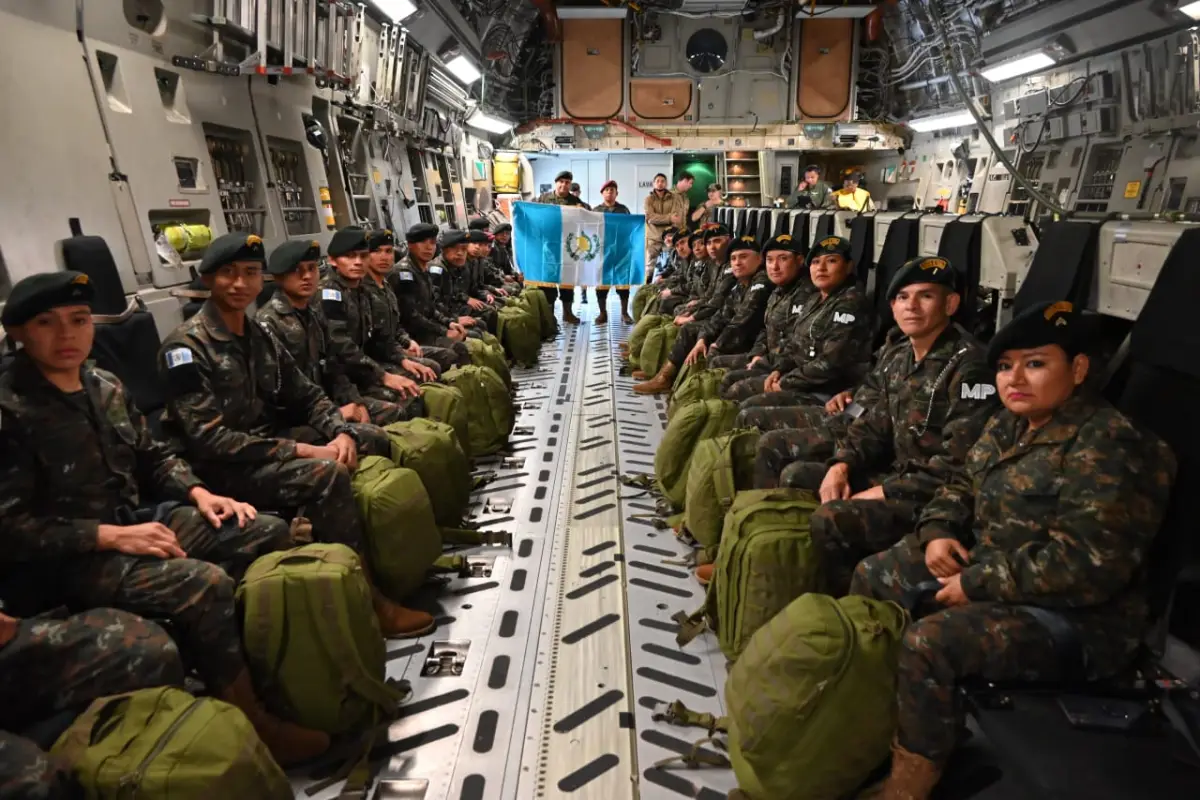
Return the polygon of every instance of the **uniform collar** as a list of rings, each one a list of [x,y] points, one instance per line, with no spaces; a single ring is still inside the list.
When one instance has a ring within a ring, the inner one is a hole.
[[[45,377],[24,351],[20,350],[16,354],[15,359],[9,371],[12,389],[18,393],[48,393],[60,396],[67,396],[64,392]],[[94,370],[94,361],[88,360],[80,368],[80,375],[83,388],[95,406],[99,406],[97,391],[98,385]]]
[[[284,316],[294,314],[301,311],[290,302],[281,290],[277,290],[272,296],[268,302],[268,306],[277,313]],[[311,307],[312,301],[310,297],[309,307]]]
[[[219,311],[211,299],[205,301],[205,302],[197,316],[209,336],[218,341],[226,342],[233,341],[237,338],[235,334],[229,330],[222,319]],[[247,318],[246,325],[247,331],[253,322]]]

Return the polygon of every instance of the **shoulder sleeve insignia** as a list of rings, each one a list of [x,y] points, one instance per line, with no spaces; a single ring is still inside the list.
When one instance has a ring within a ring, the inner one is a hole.
[[[167,351],[165,355],[167,368],[174,368],[193,363],[194,359],[192,351],[184,346]]]
[[[322,290],[322,300],[340,301],[343,299],[340,291],[336,289],[327,288]]]
[[[835,323],[849,324],[855,321],[856,317],[854,314],[846,312],[836,312],[833,318]]]
[[[439,275],[443,274],[443,266],[429,266],[429,272],[435,275]]]
[[[404,281],[413,281],[414,277],[411,271],[404,270],[399,272],[398,275],[399,280]]]

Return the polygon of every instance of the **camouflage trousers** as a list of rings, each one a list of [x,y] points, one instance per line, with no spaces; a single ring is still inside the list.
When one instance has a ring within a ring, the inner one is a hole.
[[[932,613],[911,624],[904,635],[898,662],[897,698],[899,743],[904,749],[943,765],[954,750],[957,734],[965,718],[957,686],[963,679],[973,676],[987,680],[1056,680],[1063,674],[1053,638],[1034,618],[1014,606],[991,602],[974,602]],[[861,561],[854,573],[851,593],[898,602],[918,583],[935,580],[925,566],[923,548],[908,536],[899,545]]]
[[[0,729],[0,800],[82,800],[83,793],[64,765],[57,763],[33,741]]]
[[[366,389],[362,394],[363,403],[373,424],[382,426],[395,422],[412,420],[426,415],[424,400],[420,396],[407,398],[381,384],[377,384]]]
[[[727,354],[719,353],[716,355],[711,355],[706,358],[706,367],[712,369],[725,369],[733,371],[744,371],[745,367],[751,356],[747,353],[733,353]]]
[[[418,337],[414,337],[422,347],[424,358],[429,358],[441,365],[443,372],[455,366],[461,366],[471,364],[470,355],[465,344],[445,336],[432,336]]]
[[[429,355],[425,348],[422,348],[424,356],[420,357],[407,356],[408,359],[427,368],[432,370],[438,377],[445,369],[439,361],[434,359]],[[388,370],[412,379],[421,382],[422,380],[417,373],[404,368],[397,364],[390,364],[384,364]]]
[[[751,418],[754,426],[766,431],[760,438],[757,444],[754,475],[755,488],[768,489],[784,486],[817,490],[827,470],[824,465],[833,455],[848,429],[851,419],[842,414],[830,415],[823,406],[807,405],[772,409],[751,408],[739,413],[739,421],[744,417]],[[774,419],[787,425],[773,429],[757,425],[759,413],[768,410],[775,411]],[[820,470],[815,485],[810,485],[814,464]]]
[[[236,520],[228,521],[220,528],[214,528],[195,507],[175,507],[164,519],[153,519],[162,522],[176,533],[181,549],[190,556],[215,564],[225,571],[234,581],[239,581],[250,565],[262,555],[292,547],[289,523],[276,516],[261,512],[242,529],[237,526]]]
[[[782,390],[777,392],[765,393],[752,396],[740,402],[740,409],[735,422],[736,427],[755,427],[764,432],[789,428],[810,426],[813,420],[822,418],[829,419],[828,415],[823,408],[828,399],[820,395]],[[812,427],[820,427],[825,424],[822,422]]]
[[[694,347],[706,324],[705,322],[694,321],[681,326],[668,357],[669,362],[678,369],[682,367],[687,356]]]
[[[752,368],[746,367],[746,359],[740,363],[730,366],[731,371],[724,376],[720,388],[721,397],[732,402],[741,403],[763,393],[763,386],[766,379],[770,374],[770,369],[764,366],[757,365]]]

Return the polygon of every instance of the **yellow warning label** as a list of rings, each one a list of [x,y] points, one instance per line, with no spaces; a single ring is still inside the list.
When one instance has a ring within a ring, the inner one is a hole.
[[[382,175],[377,169],[373,171],[372,175],[374,183],[378,185],[382,182]]]
[[[1142,184],[1140,181],[1131,181],[1126,184],[1124,192],[1124,198],[1129,199],[1136,199],[1140,195]]]

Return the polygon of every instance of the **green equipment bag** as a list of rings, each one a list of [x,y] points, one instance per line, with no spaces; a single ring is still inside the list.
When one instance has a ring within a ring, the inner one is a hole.
[[[683,523],[686,532],[703,548],[697,555],[697,562],[703,564],[711,563],[716,559],[725,517],[738,492],[753,488],[755,455],[760,433],[757,429],[740,429],[698,442],[689,467],[685,495]]]
[[[419,474],[411,469],[396,467],[392,460],[379,456],[368,456],[361,459],[352,479],[352,488],[364,523],[366,543],[373,575],[379,589],[391,599],[401,602],[424,583],[430,568],[442,554],[442,539],[428,494]]]
[[[507,389],[511,389],[512,385],[511,373],[505,355],[503,347],[498,343],[492,346],[483,340],[467,337],[466,344],[473,366],[490,368],[496,375],[502,379]]]
[[[95,699],[54,744],[51,753],[67,764],[89,800],[110,800],[138,797],[177,800],[210,800],[215,797],[289,800],[294,796],[288,779],[259,738],[246,716],[238,708],[213,698],[197,698],[177,688],[161,687]]]
[[[837,599],[812,592],[798,597],[756,632],[729,673],[725,689],[729,734],[729,757],[741,790],[752,800],[822,800],[846,796],[862,785],[887,757],[896,726],[895,694],[898,653],[908,618],[899,605],[856,596]]]
[[[693,365],[685,365],[680,371],[669,399],[667,412],[669,420],[679,408],[692,402],[720,397],[720,385],[728,369],[706,368],[700,361]]]
[[[396,715],[403,692],[385,682],[386,648],[374,610],[371,590],[358,557],[351,548],[338,544],[312,544],[296,549],[268,554],[253,562],[235,595],[242,614],[243,647],[258,691],[269,709],[281,717],[334,735],[367,728]]]
[[[677,509],[682,508],[685,501],[687,480],[690,466],[698,442],[729,432],[739,410],[735,403],[719,399],[701,401],[682,407],[673,419],[669,422],[655,456],[655,482],[659,492]]]
[[[647,376],[654,376],[666,364],[673,345],[681,329],[673,320],[651,329],[646,336],[637,359],[639,367]]]
[[[469,459],[472,455],[470,448],[469,413],[463,394],[456,389],[442,383],[427,383],[420,386],[428,418],[438,422],[446,423],[452,427],[460,447]]]
[[[506,307],[499,310],[498,334],[506,352],[511,360],[519,366],[530,367],[537,363],[541,344],[541,323],[537,317],[519,308]]]
[[[414,471],[419,475],[428,495],[437,525],[444,527],[455,527],[460,525],[466,512],[473,483],[469,460],[458,443],[453,428],[447,424],[424,418],[395,423],[385,427],[391,446],[391,459],[394,464]]]
[[[653,299],[657,297],[663,288],[657,284],[649,283],[643,285],[639,288],[634,296],[632,303],[632,315],[635,322],[639,321],[647,311],[647,307]]]
[[[662,315],[646,314],[635,325],[628,340],[629,348],[629,361],[635,367],[640,368],[640,356],[644,346],[646,338],[652,329],[665,324],[673,324],[673,318]]]
[[[551,339],[557,334],[558,330],[557,322],[554,317],[553,310],[545,294],[539,287],[530,287],[523,290],[520,295],[521,299],[526,301],[538,320],[541,339]]]
[[[506,446],[515,423],[515,410],[511,395],[501,379],[488,369],[475,366],[453,368],[444,373],[441,379],[458,390],[463,395],[469,418],[468,429],[472,456],[495,453]]]

